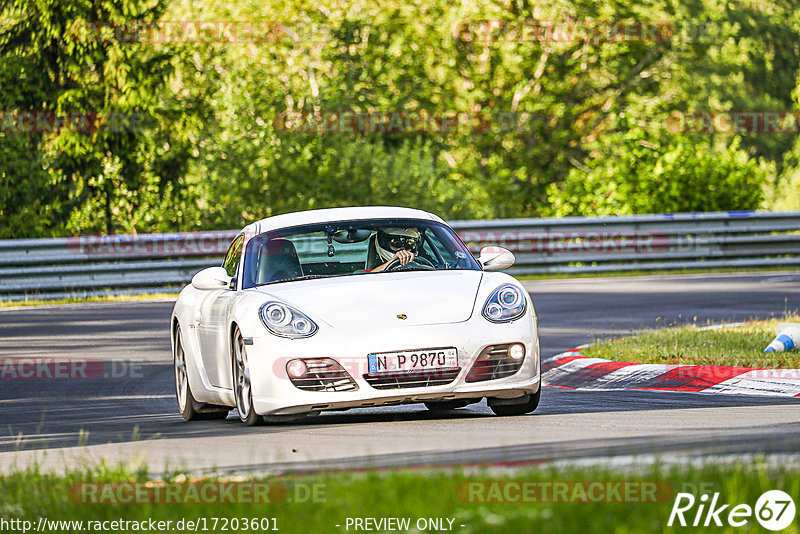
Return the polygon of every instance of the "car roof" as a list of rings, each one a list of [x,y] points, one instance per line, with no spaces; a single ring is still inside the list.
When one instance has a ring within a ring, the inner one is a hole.
[[[246,236],[252,236],[277,229],[307,224],[366,219],[391,219],[404,218],[430,220],[444,222],[441,218],[428,212],[412,208],[385,206],[365,206],[361,207],[347,207],[312,210],[289,213],[266,218],[246,226],[243,230]]]

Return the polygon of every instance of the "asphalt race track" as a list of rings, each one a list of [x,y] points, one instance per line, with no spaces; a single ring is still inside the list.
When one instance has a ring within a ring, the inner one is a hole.
[[[78,305],[0,310],[0,359],[70,357],[101,361],[96,379],[0,379],[0,472],[38,462],[46,468],[60,469],[98,461],[145,462],[154,473],[177,469],[225,473],[477,463],[529,462],[639,454],[683,454],[796,453],[800,447],[800,400],[689,393],[570,391],[546,387],[537,413],[522,417],[494,417],[484,403],[441,415],[431,414],[421,404],[325,414],[299,423],[247,428],[231,416],[225,421],[184,423],[175,407],[168,329],[171,302]],[[544,358],[598,337],[625,335],[640,327],[692,321],[716,323],[774,316],[800,309],[800,271],[752,275],[737,274],[570,279],[527,282],[537,310]]]

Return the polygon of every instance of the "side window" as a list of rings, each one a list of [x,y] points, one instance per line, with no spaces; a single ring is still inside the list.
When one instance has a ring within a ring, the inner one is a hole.
[[[225,269],[228,275],[235,278],[241,257],[242,248],[244,237],[243,235],[238,235],[233,241],[230,246],[222,265]]]

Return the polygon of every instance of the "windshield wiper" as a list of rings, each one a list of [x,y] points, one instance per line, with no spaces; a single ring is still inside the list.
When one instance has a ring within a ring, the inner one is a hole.
[[[337,275],[304,275],[299,277],[287,279],[276,280],[255,285],[255,287],[259,287],[283,282],[299,281],[312,279],[327,278],[332,277]]]

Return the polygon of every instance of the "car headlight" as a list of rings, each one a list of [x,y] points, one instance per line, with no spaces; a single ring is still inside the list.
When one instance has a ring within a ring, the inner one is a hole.
[[[486,302],[483,309],[483,316],[488,320],[496,323],[512,321],[522,316],[526,312],[527,301],[523,292],[514,285],[507,284],[499,287],[489,297]]]
[[[318,328],[316,324],[303,313],[285,304],[278,302],[267,302],[260,307],[260,314],[262,321],[269,331],[275,335],[282,337],[293,338],[302,338],[309,337],[315,334]]]

